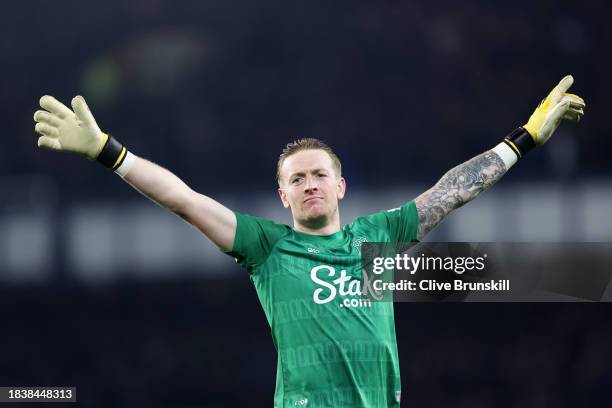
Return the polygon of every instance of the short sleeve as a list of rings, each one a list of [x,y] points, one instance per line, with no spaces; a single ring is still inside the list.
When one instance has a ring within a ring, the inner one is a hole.
[[[272,221],[257,217],[234,212],[237,220],[236,234],[233,245],[232,250],[226,254],[234,257],[239,264],[249,272],[253,272],[254,269],[263,264],[268,257],[272,249],[278,240],[290,232],[290,226],[275,223]]]
[[[400,207],[375,213],[364,217],[367,221],[387,231],[392,242],[417,242],[418,224],[418,216],[415,201],[410,201]]]

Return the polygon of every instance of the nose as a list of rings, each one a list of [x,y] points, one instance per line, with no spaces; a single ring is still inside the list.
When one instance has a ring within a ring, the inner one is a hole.
[[[313,192],[318,191],[318,185],[315,177],[309,176],[307,176],[305,181],[304,188],[305,193],[311,193]]]

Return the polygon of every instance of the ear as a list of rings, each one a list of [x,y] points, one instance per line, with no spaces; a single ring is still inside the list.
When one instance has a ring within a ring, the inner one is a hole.
[[[346,190],[346,180],[342,177],[341,176],[338,180],[337,187],[337,194],[338,200],[342,200],[344,198]]]
[[[278,190],[279,195],[285,209],[286,208],[290,208],[290,205],[285,193],[283,189],[279,187]]]

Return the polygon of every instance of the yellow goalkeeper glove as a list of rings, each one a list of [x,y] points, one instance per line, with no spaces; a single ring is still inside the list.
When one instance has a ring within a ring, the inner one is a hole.
[[[568,120],[574,122],[578,122],[584,114],[585,103],[583,99],[575,94],[567,93],[574,81],[572,75],[566,75],[559,83],[540,104],[523,127],[531,136],[536,144],[539,145],[545,144],[560,124],[562,120]]]
[[[34,118],[36,122],[35,131],[41,135],[38,139],[38,146],[42,148],[61,151],[75,152],[97,161],[106,167],[118,173],[123,177],[127,173],[134,159],[124,146],[111,136],[101,131],[96,122],[83,97],[77,96],[72,99],[72,110],[51,96],[45,95],[40,100],[40,105],[44,110],[35,111]]]
[[[40,105],[44,110],[35,111],[34,118],[36,122],[35,131],[41,135],[38,140],[38,146],[42,148],[79,153],[93,160],[97,158],[108,139],[107,135],[102,132],[98,126],[85,101],[80,95],[72,99],[72,110],[51,96],[45,95],[40,100]]]
[[[585,102],[581,97],[567,92],[574,81],[572,75],[566,75],[540,104],[533,113],[525,125],[516,129],[504,138],[503,142],[492,149],[504,162],[507,170],[511,167],[534,147],[546,143],[563,120],[578,122],[584,114]]]

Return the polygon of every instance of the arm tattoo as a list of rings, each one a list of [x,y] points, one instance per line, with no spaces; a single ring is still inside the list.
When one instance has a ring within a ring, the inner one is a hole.
[[[487,189],[500,179],[507,171],[505,164],[499,156],[492,151],[487,151],[450,170],[430,189],[415,199],[419,219],[418,238],[420,240],[437,225],[453,210],[460,207],[473,199],[481,192]]]

